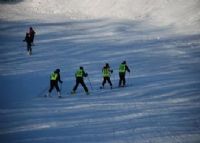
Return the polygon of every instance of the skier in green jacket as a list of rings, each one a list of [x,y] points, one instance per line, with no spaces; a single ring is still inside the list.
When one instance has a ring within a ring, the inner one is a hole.
[[[59,99],[61,96],[60,89],[58,85],[58,82],[63,83],[63,82],[60,78],[60,69],[56,69],[55,71],[51,73],[50,78],[50,88],[48,94],[45,96],[50,96],[51,91],[55,88],[54,87],[56,88],[58,95]]]
[[[76,83],[71,93],[71,94],[75,94],[75,93],[77,89],[79,84],[81,84],[83,87],[87,95],[89,95],[89,92],[87,87],[85,83],[84,82],[84,77],[87,77],[89,75],[83,70],[85,69],[81,66],[76,72],[75,75],[76,79]]]
[[[106,84],[107,80],[110,85],[111,90],[112,88],[112,83],[110,79],[110,77],[113,72],[113,70],[111,70],[109,65],[107,62],[106,64],[103,68],[102,70],[103,78],[102,87],[100,88],[104,88],[105,82]]]
[[[130,70],[126,63],[126,61],[124,61],[120,64],[119,69],[119,85],[117,86],[122,87],[124,87],[126,84],[126,79],[125,78],[126,72],[127,70],[130,74]]]

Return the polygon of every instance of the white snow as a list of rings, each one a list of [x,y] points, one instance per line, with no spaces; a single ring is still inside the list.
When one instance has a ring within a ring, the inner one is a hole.
[[[174,1],[169,0],[61,0],[20,0],[13,2],[0,2],[0,110],[0,142],[6,143],[99,143],[200,143],[200,138],[200,63],[199,0],[178,0]],[[118,84],[118,67],[122,60],[126,60],[132,72],[126,76],[128,87],[124,88],[119,88],[99,90],[102,81],[101,68],[107,61],[114,70],[111,79],[115,88]],[[64,82],[62,86],[62,99],[57,98],[55,90],[52,94],[53,98],[43,98],[49,87],[49,74],[57,68],[61,68],[61,77]],[[81,87],[77,89],[78,94],[74,97],[69,94],[75,83],[74,73],[79,66],[83,66],[90,77],[84,79],[92,95],[86,95]],[[26,44],[22,42],[26,32],[31,25],[36,30],[35,44],[32,57],[26,54]],[[89,80],[92,84],[92,91]]]
[[[154,25],[161,26],[173,25],[177,27],[183,28],[188,31],[195,29],[199,31],[200,11],[199,9],[200,5],[200,1],[198,0],[162,0],[100,0],[41,0],[25,0],[15,4],[1,4],[0,7],[1,11],[0,18],[12,20],[20,19],[24,20],[28,19],[32,19],[36,17],[42,19],[46,19],[44,15],[49,15],[48,19],[52,19],[53,20],[57,17],[62,17],[65,19],[83,19],[87,18],[92,19],[107,18],[117,19],[115,18],[124,19],[129,19],[138,21],[141,20],[141,21],[146,20]],[[55,13],[57,15],[50,16]]]

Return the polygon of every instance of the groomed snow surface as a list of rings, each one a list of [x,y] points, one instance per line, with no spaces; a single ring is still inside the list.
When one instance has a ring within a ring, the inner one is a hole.
[[[25,10],[21,12],[19,8],[27,7],[29,3],[33,9],[40,6],[46,8],[41,4],[49,2],[49,7],[55,11],[64,6],[47,0],[30,0],[30,2],[26,1],[19,1],[15,3],[1,3],[0,40],[0,140],[1,143],[200,143],[200,137],[200,35],[196,26],[198,27],[198,18],[193,13],[196,9],[198,2],[194,0],[188,1],[187,5],[194,7],[184,12],[195,18],[188,23],[194,26],[189,29],[182,29],[180,25],[168,24],[173,22],[167,20],[164,25],[159,26],[154,19],[153,25],[146,16],[140,19],[136,19],[128,18],[128,15],[116,18],[105,18],[104,16],[89,18],[89,16],[83,17],[80,8],[88,4],[90,8],[96,3],[97,11],[87,9],[88,15],[94,15],[99,9],[104,8],[113,2],[114,8],[111,10],[118,11],[117,7],[124,6],[128,13],[128,0],[124,2],[120,0],[117,5],[114,0],[107,2],[105,0],[93,2],[89,0],[84,0],[81,6],[72,1],[68,1],[70,6],[74,11],[68,12],[69,9],[65,9],[65,17],[62,13],[48,12],[44,13],[31,10],[34,17],[25,17],[30,14]],[[61,78],[64,82],[61,87],[63,99],[59,99],[55,91],[52,92],[52,98],[44,98],[43,95],[48,91],[50,73],[57,68],[61,68]],[[90,77],[84,79],[91,93],[90,95],[86,95],[82,87],[78,88],[77,95],[73,96],[69,94],[75,83],[74,73],[82,65]],[[101,69],[107,61],[115,72],[110,76],[113,83],[114,89],[110,90],[108,84],[104,90],[99,90],[102,80],[102,76]],[[124,60],[126,60],[132,73],[126,75],[127,81],[127,87],[123,88],[117,88],[118,82],[118,66]],[[33,48],[33,55],[29,56],[26,51],[26,45],[23,41],[26,32],[31,25],[36,30],[35,45]],[[148,13],[153,16],[155,9],[152,8],[168,2],[172,3],[172,1],[154,1],[154,6],[152,7],[153,1],[149,0],[147,8],[153,11]],[[142,2],[148,2],[144,0],[142,1],[134,1],[138,8]],[[119,16],[118,12],[110,17]],[[112,14],[104,10],[105,15]],[[180,7],[177,7],[177,11],[182,11]],[[75,10],[79,9],[79,12],[73,13]],[[178,19],[182,19],[179,14]],[[6,11],[5,6],[10,12]],[[40,2],[41,5],[35,5]],[[65,1],[58,0],[64,3]]]

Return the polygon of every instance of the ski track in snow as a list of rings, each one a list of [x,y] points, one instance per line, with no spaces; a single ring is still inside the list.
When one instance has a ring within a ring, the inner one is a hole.
[[[74,142],[81,143],[95,142],[112,143],[200,143],[200,66],[200,34],[195,33],[181,34],[176,33],[173,26],[160,27],[149,25],[143,21],[98,19],[72,20],[41,21],[28,21],[0,21],[0,99],[0,141],[4,143],[70,143]],[[98,89],[102,82],[101,73],[101,68],[108,61],[115,72],[110,76],[115,88],[118,85],[118,66],[124,60],[126,60],[131,70],[130,74],[127,73],[127,82],[128,86],[124,88],[116,88],[110,90],[108,86],[102,90]],[[79,66],[83,66],[88,73],[94,90],[91,89],[88,79],[85,79],[87,85],[91,91],[91,95],[87,96],[81,87],[78,88],[76,97],[69,94],[75,82],[74,73]],[[64,98],[60,99],[56,97],[56,93],[54,90],[50,99],[41,97],[47,92],[49,84],[49,74],[58,67],[61,69],[61,77],[64,82],[62,86],[62,94]],[[24,37],[25,31],[29,26],[33,26],[37,33],[35,39],[35,46],[33,46],[33,56],[28,56],[25,50],[26,45],[22,41]]]

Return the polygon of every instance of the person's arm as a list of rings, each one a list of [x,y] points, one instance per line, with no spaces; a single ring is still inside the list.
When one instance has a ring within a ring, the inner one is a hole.
[[[63,82],[60,78],[60,74],[59,73],[57,79],[60,83],[64,83]]]
[[[89,75],[83,70],[83,76],[86,77]]]
[[[126,65],[125,67],[128,72],[130,72],[130,70],[128,66]]]
[[[109,71],[112,75],[113,71],[112,68],[111,70],[109,66]]]
[[[23,41],[24,42],[28,41],[27,40],[27,36],[26,35]]]

